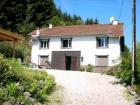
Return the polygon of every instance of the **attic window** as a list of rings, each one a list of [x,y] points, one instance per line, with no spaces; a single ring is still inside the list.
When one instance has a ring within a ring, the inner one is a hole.
[[[97,37],[96,40],[97,48],[101,48],[99,47],[103,48],[106,47],[104,48],[108,47],[108,37]]]
[[[72,38],[62,38],[61,41],[61,47],[64,48],[71,48],[72,47],[71,42],[72,44]]]
[[[40,39],[40,48],[49,48],[49,39]]]

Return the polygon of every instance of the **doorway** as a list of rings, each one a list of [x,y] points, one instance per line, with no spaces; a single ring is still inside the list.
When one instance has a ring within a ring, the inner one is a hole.
[[[66,63],[66,70],[71,70],[71,56],[66,56],[66,60],[65,58],[66,62],[65,65]]]
[[[52,51],[51,68],[52,66],[53,69],[64,70],[75,70],[73,71],[79,70],[80,66],[80,60],[81,52],[79,51]]]

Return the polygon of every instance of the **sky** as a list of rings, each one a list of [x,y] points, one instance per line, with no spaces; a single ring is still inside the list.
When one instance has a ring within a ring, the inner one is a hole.
[[[72,15],[75,14],[81,16],[84,21],[87,18],[94,18],[92,19],[98,18],[100,24],[106,24],[110,23],[110,17],[114,17],[120,22],[124,23],[124,28],[125,44],[130,48],[131,48],[132,36],[132,0],[124,0],[123,7],[122,4],[123,0],[54,0],[55,4],[56,4],[57,8],[62,8],[60,9],[64,12],[66,12]],[[136,6],[137,4],[136,11],[136,30],[136,38],[140,43],[140,0],[136,0]],[[122,10],[121,8],[122,6]]]

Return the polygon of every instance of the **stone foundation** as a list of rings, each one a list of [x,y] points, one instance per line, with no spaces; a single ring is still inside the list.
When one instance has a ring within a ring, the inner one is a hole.
[[[100,73],[104,73],[108,71],[111,67],[103,66],[95,66],[94,68],[94,72]]]

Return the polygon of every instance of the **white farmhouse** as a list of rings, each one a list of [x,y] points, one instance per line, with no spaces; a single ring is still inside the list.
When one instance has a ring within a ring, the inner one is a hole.
[[[104,69],[104,70],[119,63],[120,54],[123,49],[124,43],[123,28],[123,24],[121,23],[117,23],[119,24],[104,24],[84,25],[64,26],[60,26],[52,27],[52,25],[51,24],[49,28],[46,28],[38,29],[30,33],[32,36],[32,45],[31,62],[35,64],[38,67],[48,67],[49,64],[53,69],[68,70],[79,70],[80,66],[84,66],[89,64],[94,65],[96,71],[100,71]]]

